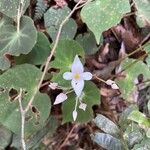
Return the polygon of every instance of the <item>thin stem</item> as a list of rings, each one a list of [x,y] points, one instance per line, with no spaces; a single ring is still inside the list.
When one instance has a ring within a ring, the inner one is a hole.
[[[74,91],[71,87],[70,91],[68,91],[65,93],[66,95],[73,92]]]
[[[78,110],[77,109],[78,103],[79,98],[77,96],[75,100],[76,100],[74,111]]]
[[[17,14],[17,33],[19,33],[20,29],[20,20],[23,12],[24,4],[24,0],[21,0],[18,7]]]
[[[23,150],[26,150],[25,137],[24,133],[25,119],[25,112],[22,105],[22,94],[23,90],[21,89],[20,88],[20,92],[18,96],[19,105],[20,109],[21,117],[21,141]]]
[[[77,126],[77,124],[73,125],[73,126],[69,133],[62,144],[59,146],[58,150],[61,150],[64,145],[66,144],[70,137],[72,133]]]
[[[17,33],[19,33],[20,29],[20,5],[19,5],[18,9],[17,12],[18,10],[17,15]]]
[[[143,50],[141,49],[150,43],[147,43],[143,45],[138,48],[132,52],[128,54],[124,57],[119,59],[118,61],[120,61],[120,62],[127,58],[128,57],[129,57],[138,52],[141,50]]]
[[[83,5],[82,3],[81,5],[76,8],[79,9],[86,5],[88,3],[92,1],[93,0],[86,0],[88,1],[83,1]]]
[[[95,75],[93,75],[94,78],[101,82],[106,83],[106,81],[102,79]]]
[[[129,68],[140,60],[141,60],[146,56],[149,54],[150,54],[150,52],[149,52],[145,54],[140,57],[136,60],[132,62],[132,63],[128,65],[120,72],[119,73],[119,74],[123,72]]]
[[[58,43],[59,42],[62,29],[65,24],[69,19],[72,15],[83,0],[80,0],[75,6],[68,16],[64,19],[60,25],[56,38],[56,41],[55,39],[54,45],[48,58],[47,57],[47,61],[46,61],[44,70],[39,82],[38,86],[35,90],[33,95],[30,100],[26,108],[25,109],[26,112],[29,110],[30,106],[31,105],[33,101],[35,96],[39,90],[41,86],[44,79],[46,73],[48,69],[48,67],[53,55],[54,55],[55,51],[57,47]]]

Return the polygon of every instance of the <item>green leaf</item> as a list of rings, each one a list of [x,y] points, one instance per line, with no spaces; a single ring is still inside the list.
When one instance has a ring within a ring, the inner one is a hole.
[[[17,17],[18,10],[20,2],[20,0],[0,0],[0,12],[1,12],[11,18],[13,18]],[[29,5],[30,4],[30,0],[24,0],[23,14],[22,12],[23,15]]]
[[[130,147],[133,147],[135,144],[140,143],[143,139],[143,134],[138,130],[134,130],[130,132],[128,136],[128,143]]]
[[[120,22],[120,21],[124,14],[130,11],[130,7],[129,2],[128,0],[108,0],[97,0],[90,2],[82,8],[81,13],[81,17],[83,20],[83,22],[85,22],[90,30],[94,33],[97,43],[98,45],[100,41],[100,39],[101,33],[106,30]]]
[[[128,119],[129,119],[138,123],[138,124],[142,124],[146,126],[146,127],[150,127],[150,123],[148,118],[142,113],[137,110],[133,110],[135,111],[132,111],[128,117]]]
[[[54,41],[56,38],[56,36],[58,32],[59,27],[62,22],[71,11],[70,8],[68,8],[67,6],[62,8],[57,9],[53,7],[50,8],[44,15],[44,20],[46,29],[48,33],[52,39]],[[73,39],[75,35],[77,30],[77,26],[75,21],[73,19],[69,19],[69,20],[64,26],[62,29],[62,30],[61,34],[60,39]]]
[[[83,49],[78,42],[71,40],[63,40],[61,41],[60,41],[56,49],[55,57],[54,61],[51,62],[51,67],[60,69],[60,72],[53,76],[52,81],[60,83],[58,84],[65,87],[71,86],[70,85],[70,83],[66,80],[63,79],[63,73],[67,71],[70,71],[70,68],[73,62],[75,56],[78,55],[82,57],[83,59],[84,57],[84,51]]]
[[[84,35],[80,34],[76,37],[76,41],[77,41],[81,44],[84,49],[86,54],[88,55],[93,54],[98,50],[98,47],[97,47],[95,38],[93,33],[91,32],[89,33],[85,33]]]
[[[131,150],[149,150],[150,148],[150,139],[149,138],[145,138],[141,143],[135,145],[133,149]]]
[[[147,59],[146,57],[146,62],[149,68],[150,66],[150,55],[148,55]]]
[[[149,53],[147,59],[146,57],[146,62],[149,67],[150,67],[150,43],[148,43],[144,48],[146,51],[147,52]]]
[[[134,0],[135,3],[137,8],[137,13],[136,11],[137,19],[136,17],[137,21],[137,22],[140,27],[145,27],[143,26],[147,25],[147,22],[150,26],[150,6],[149,8],[150,4],[150,1],[148,0]]]
[[[75,35],[77,30],[77,26],[75,21],[72,19],[70,19],[64,26],[62,30],[60,38],[61,40],[64,39],[73,39]],[[55,38],[56,40],[56,36],[58,32],[58,29],[59,27],[52,26],[48,28],[47,27],[47,31],[50,36],[54,42]]]
[[[82,110],[78,108],[77,111],[78,113],[77,120],[75,121],[80,122],[86,122],[90,121],[93,117],[93,113],[92,106],[96,104],[99,104],[100,102],[100,94],[99,90],[94,83],[90,82],[86,81],[88,82],[85,82],[85,87],[83,91],[83,97],[82,102],[87,104],[87,107],[85,111]],[[68,95],[68,99],[64,102],[63,103],[63,109],[62,107],[63,113],[63,122],[66,122],[73,121],[72,113],[74,109],[75,105],[75,97],[76,97],[74,93],[71,93]]]
[[[95,123],[97,127],[98,127],[105,132],[114,136],[118,136],[120,132],[120,131],[117,125],[113,122],[104,116],[100,114],[98,114],[96,118],[94,120]]]
[[[132,121],[128,120],[128,117],[130,113],[134,110],[137,110],[138,109],[137,106],[133,105],[131,105],[125,109],[121,114],[119,118],[119,125],[122,130],[125,131],[131,122]]]
[[[48,119],[48,120],[45,126],[34,134],[26,143],[26,147],[29,149],[30,149],[36,146],[41,142],[45,135],[46,137],[47,135],[50,136],[51,134],[51,137],[56,130],[59,124],[57,119],[55,117],[51,116]],[[17,149],[21,149],[20,135],[18,135],[14,134],[13,137],[12,142],[10,146],[15,148]]]
[[[150,138],[150,128],[148,128],[146,132],[147,139],[148,138]]]
[[[32,19],[26,16],[23,16],[21,20],[20,29],[20,30],[18,33],[16,27],[12,24],[6,24],[4,20],[2,19],[0,22],[0,69],[4,70],[9,68],[10,67],[10,63],[8,59],[6,57],[7,54],[15,56],[19,56],[21,54],[26,54],[30,52],[35,44],[36,43],[37,35],[36,29],[32,20]]]
[[[15,58],[15,59],[17,63],[18,64],[27,63],[36,65],[40,65],[44,63],[42,62],[45,62],[50,52],[50,45],[49,41],[44,33],[40,32],[38,32],[37,42],[33,48],[31,52],[26,55],[22,55],[18,57]]]
[[[18,66],[14,68],[10,69],[6,72],[0,76],[0,90],[1,88],[0,95],[0,120],[1,124],[2,124],[12,131],[17,134],[19,134],[21,130],[21,119],[18,100],[13,98],[17,96],[20,91],[20,88],[24,89],[23,90],[23,95],[22,102],[24,109],[28,102],[31,98],[34,92],[37,87],[38,82],[41,75],[41,71],[39,69],[32,65],[26,64]],[[32,109],[30,109],[26,115],[25,129],[25,133],[26,137],[27,137],[31,136],[34,132],[40,129],[44,126],[45,122],[49,115],[50,109],[50,102],[49,98],[46,94],[42,94],[38,92],[32,105]]]
[[[0,149],[4,149],[10,144],[12,137],[12,132],[6,128],[4,126],[0,125]]]
[[[134,82],[135,82],[135,79],[137,79],[138,75],[143,74],[144,78],[144,80],[146,80],[150,78],[150,71],[147,65],[142,62],[143,61],[139,61],[135,63],[134,64],[135,60],[131,59],[127,59],[123,62],[122,63],[122,68],[125,69],[126,69],[125,72],[125,79],[120,80],[116,81],[120,88],[122,96],[127,100],[129,101],[133,101],[135,96],[134,97],[134,93],[137,89]]]
[[[146,52],[150,52],[150,41],[149,44],[148,42],[144,48],[146,51]]]
[[[102,147],[108,150],[123,150],[124,149],[120,140],[108,134],[101,133],[97,132],[97,133],[94,134],[96,135],[92,135],[92,140]]]
[[[149,98],[150,100],[149,93],[147,93],[146,98],[148,98],[148,102],[147,104],[148,110],[148,114],[150,111],[150,102]]]

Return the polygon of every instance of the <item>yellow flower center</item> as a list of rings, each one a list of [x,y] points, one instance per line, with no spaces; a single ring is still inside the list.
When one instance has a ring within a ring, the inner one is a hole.
[[[80,74],[79,73],[75,73],[74,75],[74,79],[79,80],[80,78]]]

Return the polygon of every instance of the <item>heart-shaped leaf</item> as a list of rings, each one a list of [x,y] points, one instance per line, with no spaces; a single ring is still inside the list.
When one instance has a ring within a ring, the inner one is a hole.
[[[14,68],[10,69],[6,72],[0,76],[0,120],[1,124],[2,124],[12,131],[17,134],[20,133],[21,127],[21,117],[19,109],[19,104],[18,99],[15,99],[19,93],[21,88],[23,89],[22,100],[23,107],[25,107],[32,96],[34,92],[37,87],[38,82],[41,75],[41,71],[37,68],[34,66],[28,64],[24,64],[24,65],[17,66]],[[26,137],[28,137],[34,133],[36,131],[43,127],[45,122],[49,115],[50,109],[50,102],[49,98],[46,94],[42,94],[38,92],[33,103],[31,108],[26,115],[25,127],[25,131]]]
[[[1,12],[9,17],[13,18],[17,17],[18,10],[21,0],[0,0],[0,12]],[[23,6],[23,11],[22,13],[23,15],[29,5],[30,4],[30,0],[24,0],[23,4],[24,8]]]
[[[59,27],[61,23],[65,18],[71,11],[66,5],[65,7],[57,9],[52,7],[44,14],[44,20],[46,29],[53,41],[57,38],[56,37]],[[60,39],[73,39],[75,35],[77,30],[77,26],[75,21],[71,18],[70,18],[68,22],[63,26],[61,34]]]
[[[108,0],[97,0],[90,2],[82,8],[81,12],[81,16],[83,20],[87,25],[90,30],[94,33],[97,43],[98,45],[100,41],[100,39],[101,33],[111,27],[115,25],[120,22],[120,21],[124,14],[130,11],[130,7],[129,2],[128,0]]]
[[[37,42],[33,48],[31,52],[26,55],[22,55],[18,57],[15,58],[15,59],[17,63],[17,64],[28,63],[36,65],[39,65],[46,61],[46,59],[48,56],[50,52],[50,44],[48,40],[48,39],[44,33],[40,32],[38,32]]]
[[[26,16],[23,16],[21,20],[20,29],[18,33],[16,27],[12,24],[8,23],[7,25],[6,22],[3,18],[0,22],[0,69],[4,70],[9,68],[10,67],[10,63],[8,59],[6,57],[7,54],[15,56],[19,56],[21,54],[25,54],[29,53],[32,49],[36,42],[37,36],[37,32],[33,22],[32,19]]]
[[[87,33],[83,35],[79,34],[76,38],[76,39],[81,45],[84,49],[86,54],[88,55],[93,54],[98,50],[98,46],[97,48],[95,37],[93,33],[92,32],[88,32],[90,33]]]

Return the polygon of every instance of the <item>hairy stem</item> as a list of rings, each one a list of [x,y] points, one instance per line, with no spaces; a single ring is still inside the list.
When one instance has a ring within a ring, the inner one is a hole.
[[[18,96],[20,110],[21,116],[21,142],[23,150],[26,150],[25,137],[24,133],[25,119],[25,112],[22,105],[22,94],[23,90],[21,89],[20,88],[20,92]]]
[[[23,12],[24,4],[24,0],[21,0],[18,7],[17,14],[17,33],[19,33],[20,29],[20,20]]]

